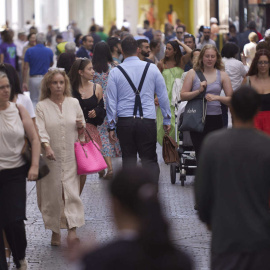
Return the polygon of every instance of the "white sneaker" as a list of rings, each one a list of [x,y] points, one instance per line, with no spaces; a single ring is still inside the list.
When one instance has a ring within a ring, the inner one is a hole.
[[[28,264],[26,259],[24,258],[23,260],[19,260],[19,261],[21,265],[22,266],[18,269],[21,270],[27,270],[28,268]]]

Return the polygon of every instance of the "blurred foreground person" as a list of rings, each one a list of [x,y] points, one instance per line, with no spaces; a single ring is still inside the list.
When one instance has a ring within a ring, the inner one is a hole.
[[[38,205],[41,212],[46,229],[52,230],[51,246],[61,246],[61,229],[68,229],[67,244],[79,241],[76,234],[76,228],[81,227],[84,223],[84,211],[82,202],[79,195],[80,183],[80,178],[77,174],[77,166],[75,157],[74,144],[78,139],[78,135],[83,133],[85,123],[84,116],[79,103],[77,99],[71,97],[71,92],[69,80],[64,70],[58,68],[49,70],[42,80],[40,101],[37,105],[36,110],[36,121],[44,156],[46,156],[50,173],[37,183],[37,191]]]
[[[13,257],[13,261],[20,270],[27,270],[27,262],[25,256],[27,244],[24,220],[26,220],[26,177],[30,180],[36,180],[38,176],[39,163],[40,145],[37,133],[33,123],[26,109],[22,106],[9,101],[11,92],[10,83],[6,74],[1,72],[0,77],[0,143],[1,147],[0,156],[0,218],[1,222],[0,235],[3,229]],[[25,133],[29,139],[32,147],[32,160],[30,168],[26,163],[21,153],[25,143]],[[1,263],[1,269],[8,269],[5,265]],[[3,242],[0,243],[1,249],[3,253]],[[4,254],[0,254],[1,259]]]
[[[231,101],[231,111],[233,119],[233,128],[220,130],[212,133],[206,138],[202,146],[200,161],[195,180],[195,196],[200,219],[212,230],[212,248],[211,270],[270,270],[270,220],[269,203],[270,181],[270,138],[254,128],[254,118],[259,109],[261,102],[259,94],[252,88],[248,86],[242,86],[233,93]]]
[[[84,257],[82,269],[108,270],[115,269],[122,270],[126,269],[133,270],[168,270],[185,270],[192,269],[192,265],[190,260],[184,253],[177,249],[170,240],[169,235],[169,227],[167,222],[162,215],[160,204],[157,195],[157,186],[153,177],[149,172],[141,168],[128,168],[128,169],[118,172],[110,184],[109,189],[111,200],[112,210],[118,232],[118,237],[110,243],[90,253]]]

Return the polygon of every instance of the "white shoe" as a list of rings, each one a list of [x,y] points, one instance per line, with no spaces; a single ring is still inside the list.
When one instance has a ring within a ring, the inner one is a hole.
[[[19,260],[19,261],[21,265],[22,266],[18,269],[21,270],[27,270],[28,268],[28,264],[26,259],[24,258],[23,260]]]

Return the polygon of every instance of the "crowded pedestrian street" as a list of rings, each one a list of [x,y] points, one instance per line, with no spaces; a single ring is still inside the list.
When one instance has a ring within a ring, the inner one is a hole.
[[[190,254],[195,263],[195,270],[205,270],[209,269],[210,243],[210,234],[206,227],[199,221],[197,213],[194,209],[194,196],[193,192],[194,180],[194,176],[188,176],[187,180],[183,188],[178,180],[179,174],[177,174],[177,181],[175,185],[171,185],[169,166],[165,164],[162,158],[161,147],[158,146],[159,163],[161,171],[160,178],[160,188],[159,193],[162,203],[162,208],[171,225],[172,239],[174,243],[184,251]],[[61,247],[52,247],[50,244],[50,232],[44,229],[42,217],[37,206],[35,184],[28,182],[27,187],[27,213],[26,229],[28,242],[28,246],[26,255],[28,259],[29,269],[38,270],[57,270],[76,269],[76,264],[71,262],[68,254],[67,245],[64,240]],[[99,179],[97,175],[89,175],[82,195],[82,200],[85,207],[85,217],[86,225],[78,230],[78,235],[83,243],[90,246],[97,244],[105,243],[112,239],[116,234],[107,193],[108,181]],[[121,167],[121,159],[119,158],[114,160],[114,165],[117,169]],[[64,239],[67,234],[63,234]],[[17,269],[12,267],[9,269]]]
[[[0,0],[0,270],[232,270],[270,270],[270,16],[270,1],[263,0]]]

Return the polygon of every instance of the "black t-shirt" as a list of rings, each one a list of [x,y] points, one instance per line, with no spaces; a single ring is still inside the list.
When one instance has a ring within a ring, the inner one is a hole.
[[[201,149],[199,165],[197,169],[195,181],[195,195],[200,219],[211,227],[212,233],[212,252],[218,254],[226,253],[253,252],[270,249],[270,216],[269,205],[270,183],[270,137],[255,129],[239,128],[215,131],[206,137]]]

